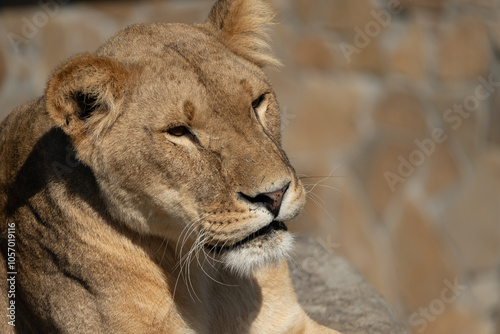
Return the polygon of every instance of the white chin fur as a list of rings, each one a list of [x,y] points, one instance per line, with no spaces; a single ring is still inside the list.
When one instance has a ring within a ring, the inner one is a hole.
[[[232,272],[240,276],[250,277],[254,271],[266,265],[279,262],[289,256],[293,246],[293,237],[291,233],[288,232],[282,233],[274,239],[266,242],[260,249],[258,246],[245,245],[236,249],[228,251],[223,255],[222,260],[226,268]]]

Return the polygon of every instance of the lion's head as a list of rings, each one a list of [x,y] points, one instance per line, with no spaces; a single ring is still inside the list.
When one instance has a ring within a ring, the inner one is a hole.
[[[203,247],[206,252],[237,272],[247,273],[261,264],[280,259],[290,249],[291,237],[283,222],[295,217],[304,203],[305,192],[281,147],[279,107],[269,81],[262,69],[278,62],[267,52],[266,29],[272,18],[271,10],[261,1],[230,1],[220,0],[212,10],[206,23],[197,25],[165,24],[134,25],[117,34],[95,53],[76,56],[60,66],[50,78],[46,94],[47,111],[71,139],[80,160],[92,169],[112,215],[139,233],[157,235],[178,243],[178,247]]]

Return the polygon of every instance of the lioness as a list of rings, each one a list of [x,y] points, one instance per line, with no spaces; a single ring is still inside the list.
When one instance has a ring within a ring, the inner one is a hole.
[[[262,69],[278,62],[267,52],[266,31],[273,15],[268,4],[261,0],[218,0],[204,24],[144,24],[132,26],[118,33],[93,54],[82,54],[65,61],[51,76],[44,96],[13,111],[0,127],[0,148],[1,296],[1,333],[339,333],[314,323],[297,304],[285,258],[291,248],[292,238],[284,222],[296,216],[304,202],[305,192],[280,144],[280,117],[275,95]]]

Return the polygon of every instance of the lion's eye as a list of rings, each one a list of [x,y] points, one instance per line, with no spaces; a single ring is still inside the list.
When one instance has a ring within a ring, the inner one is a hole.
[[[190,131],[184,126],[177,126],[168,130],[167,131],[168,134],[178,137],[190,134]]]
[[[264,94],[260,96],[252,102],[252,108],[254,109],[258,109],[263,103],[266,97],[266,95]]]
[[[266,126],[265,122],[267,109],[269,104],[268,93],[264,93],[252,102],[252,109],[256,116],[263,126]]]

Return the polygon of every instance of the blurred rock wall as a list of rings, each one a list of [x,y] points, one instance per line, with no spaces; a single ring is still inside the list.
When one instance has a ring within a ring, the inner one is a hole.
[[[280,100],[283,116],[284,144],[309,193],[305,212],[290,225],[296,232],[314,236],[323,246],[345,255],[389,301],[415,333],[438,334],[500,334],[499,300],[500,296],[500,79],[500,0],[273,0],[279,14],[273,45],[276,53],[285,65],[280,71],[268,71]],[[191,23],[203,21],[212,4],[211,0],[193,0],[69,3],[65,0],[43,0],[31,7],[0,8],[0,120],[15,107],[43,94],[46,79],[55,66],[74,53],[94,50],[117,31],[132,23],[162,21]]]

